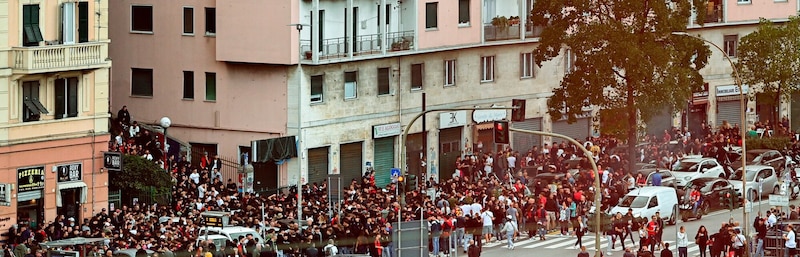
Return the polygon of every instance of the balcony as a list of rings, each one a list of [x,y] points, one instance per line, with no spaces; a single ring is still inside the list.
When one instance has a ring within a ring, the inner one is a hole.
[[[12,47],[12,66],[14,74],[31,74],[49,72],[57,72],[70,70],[91,69],[106,67],[110,67],[108,60],[108,42],[91,42],[85,43],[65,45],[54,45],[30,47]]]
[[[320,60],[326,60],[349,57],[348,45],[348,41],[346,37],[323,39],[320,46],[319,57]],[[353,55],[358,56],[375,55],[382,54],[382,34],[358,35],[353,43]],[[413,45],[414,41],[414,31],[397,32],[387,33],[387,51],[409,51],[414,49]],[[301,40],[301,44],[300,51],[305,60],[312,60],[311,40]]]
[[[706,15],[704,22],[707,23],[719,23],[724,21],[723,17],[722,4],[719,0],[712,0],[708,2],[708,3]]]
[[[520,33],[522,26],[519,24],[513,24],[505,27],[495,26],[491,24],[484,24],[484,33],[485,41],[513,40],[521,39]],[[538,26],[533,26],[533,23],[527,22],[525,29],[525,38],[531,38],[540,37],[544,27]]]

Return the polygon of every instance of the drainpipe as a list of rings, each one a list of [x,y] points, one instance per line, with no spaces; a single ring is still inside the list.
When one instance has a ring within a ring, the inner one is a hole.
[[[93,129],[89,132],[92,134],[91,151],[92,152],[91,156],[91,161],[92,183],[92,211],[91,215],[94,215],[95,209],[94,210],[95,202],[95,183],[96,179],[95,166],[95,151],[96,153],[95,145],[96,133]],[[56,193],[60,194],[60,191]]]

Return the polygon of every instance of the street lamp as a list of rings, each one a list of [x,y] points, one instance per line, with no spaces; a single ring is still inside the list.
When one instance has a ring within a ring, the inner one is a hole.
[[[722,53],[723,57],[728,61],[733,71],[735,82],[739,90],[740,102],[741,123],[740,130],[740,134],[742,142],[741,149],[741,158],[743,174],[746,174],[747,169],[746,156],[746,113],[746,101],[743,90],[742,81],[735,64],[724,50],[716,44],[708,40],[698,36],[689,34],[686,32],[672,32],[671,35],[686,36],[700,40],[713,46]],[[750,199],[747,199],[747,189],[746,176],[742,174],[742,189],[741,194],[746,203]],[[743,207],[743,222],[745,229],[745,235],[749,234],[749,226],[745,224],[749,221],[748,217],[747,208],[745,204]]]
[[[301,57],[298,57],[297,68],[297,119],[296,128],[297,130],[296,135],[299,152],[299,156],[302,156],[303,151],[302,130],[301,122],[302,116],[301,110],[303,105],[302,104],[303,94],[301,94],[302,82],[303,77]],[[302,164],[301,162],[302,158],[298,157],[297,160],[298,175],[297,184],[297,218],[298,230],[302,232],[303,197],[302,195],[303,191],[302,188],[303,184],[302,179]],[[293,26],[297,30],[298,36],[298,44],[300,45],[301,32],[304,26],[311,26],[309,25],[296,23],[298,24],[290,24],[286,26]]]
[[[166,164],[165,170],[169,171],[170,167],[170,165],[168,155],[168,151],[169,149],[168,144],[169,144],[167,135],[167,131],[168,129],[171,125],[171,120],[170,118],[165,116],[166,117],[162,117],[159,121],[159,125],[164,129],[164,135],[163,156],[164,160],[165,166]]]

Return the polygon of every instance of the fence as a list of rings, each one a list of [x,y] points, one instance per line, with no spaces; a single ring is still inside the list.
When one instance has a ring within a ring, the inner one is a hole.
[[[241,187],[243,183],[243,178],[240,178],[241,165],[239,163],[239,158],[233,157],[225,157],[219,156],[218,158],[222,161],[222,166],[219,170],[222,176],[221,182],[225,184],[229,178],[234,181],[237,185],[237,187]],[[204,157],[204,155],[207,150],[200,147],[192,147],[191,156],[192,164],[197,167],[199,167],[200,160]],[[209,151],[209,158],[213,158],[214,153]]]
[[[119,209],[123,205],[128,205],[128,206],[136,204],[152,205],[157,203],[159,205],[164,205],[169,206],[172,200],[171,196],[171,192],[169,192],[158,194],[155,192],[154,188],[150,187],[149,189],[144,192],[127,192],[127,190],[123,196],[122,190],[117,190],[109,191],[109,208],[112,206]]]

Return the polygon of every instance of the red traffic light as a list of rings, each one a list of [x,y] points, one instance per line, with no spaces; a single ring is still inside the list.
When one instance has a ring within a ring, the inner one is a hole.
[[[508,144],[510,143],[509,139],[508,122],[506,121],[495,121],[494,124],[494,137],[495,143],[502,144]]]

